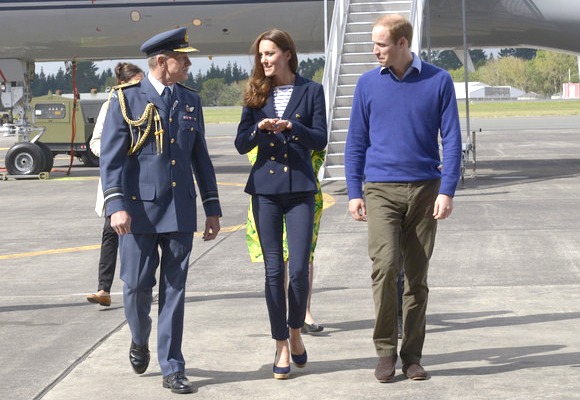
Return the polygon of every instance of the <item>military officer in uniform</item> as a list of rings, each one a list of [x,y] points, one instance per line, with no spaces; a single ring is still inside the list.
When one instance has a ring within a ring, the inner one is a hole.
[[[148,57],[149,74],[141,82],[117,87],[111,100],[103,131],[100,164],[107,215],[111,217],[111,225],[120,236],[121,279],[125,282],[123,291],[125,311],[132,337],[129,353],[130,362],[135,372],[141,374],[146,371],[150,358],[148,342],[151,330],[150,314],[157,267],[159,266],[158,333],[157,339],[158,359],[163,376],[162,385],[176,393],[192,393],[194,388],[184,374],[185,362],[181,350],[183,328],[185,287],[194,232],[197,228],[195,176],[206,217],[203,240],[214,240],[219,231],[221,212],[214,169],[209,156],[204,134],[204,122],[199,96],[192,90],[177,83],[187,79],[190,62],[188,54],[197,51],[188,44],[186,28],[179,28],[158,34],[145,42],[140,48]]]

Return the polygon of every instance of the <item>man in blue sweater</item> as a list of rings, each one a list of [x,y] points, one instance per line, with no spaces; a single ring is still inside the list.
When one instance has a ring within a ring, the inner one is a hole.
[[[358,81],[355,91],[345,151],[346,180],[349,198],[349,211],[356,221],[368,221],[368,250],[372,263],[372,284],[376,319],[373,338],[379,359],[375,372],[376,377],[381,383],[393,380],[397,358],[397,277],[401,264],[404,263],[405,285],[403,300],[403,336],[400,351],[403,373],[411,380],[424,380],[428,375],[420,364],[425,335],[428,290],[427,272],[435,241],[437,220],[448,218],[453,208],[453,198],[460,175],[461,135],[456,99],[452,79],[446,71],[420,60],[410,49],[413,27],[403,16],[390,14],[377,19],[372,30],[373,50],[380,66],[362,75]],[[444,166],[440,169],[439,138],[442,143]]]

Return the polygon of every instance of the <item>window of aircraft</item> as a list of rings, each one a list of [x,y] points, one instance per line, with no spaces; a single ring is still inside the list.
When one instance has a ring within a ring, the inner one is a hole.
[[[36,118],[51,119],[64,119],[66,116],[66,108],[65,104],[61,103],[46,103],[42,104],[37,104],[34,111]]]

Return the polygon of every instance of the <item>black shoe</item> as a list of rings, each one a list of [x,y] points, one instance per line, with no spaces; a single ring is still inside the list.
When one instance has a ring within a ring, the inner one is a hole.
[[[301,368],[305,367],[308,359],[306,350],[304,350],[304,353],[300,355],[297,355],[291,354],[292,361],[293,361],[296,367]]]
[[[129,355],[130,362],[136,374],[143,374],[147,370],[150,360],[150,353],[147,345],[143,346],[136,345],[132,340]]]
[[[170,388],[173,393],[183,394],[192,393],[194,391],[192,383],[187,379],[183,372],[178,371],[170,375],[164,377],[162,383],[164,388]]]
[[[324,326],[315,323],[311,324],[305,323],[301,329],[301,333],[304,334],[315,333],[320,332],[324,330]]]

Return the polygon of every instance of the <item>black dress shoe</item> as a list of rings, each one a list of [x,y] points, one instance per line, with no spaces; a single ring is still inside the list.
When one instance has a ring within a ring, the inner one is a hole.
[[[139,346],[132,341],[129,353],[130,362],[136,374],[143,374],[147,370],[150,360],[150,353],[147,345],[143,346]]]
[[[315,333],[320,332],[324,330],[324,326],[315,323],[311,324],[305,323],[301,329],[301,333],[304,334]]]
[[[183,372],[178,371],[164,377],[163,380],[163,388],[170,388],[173,393],[184,394],[189,393],[193,393],[194,389],[192,384],[185,376]]]

